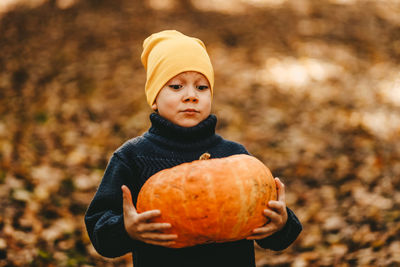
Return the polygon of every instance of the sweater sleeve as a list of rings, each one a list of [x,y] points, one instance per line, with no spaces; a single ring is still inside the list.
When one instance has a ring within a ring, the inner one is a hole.
[[[121,187],[124,183],[129,187],[127,180],[134,179],[132,170],[114,153],[109,162],[100,185],[85,215],[85,221],[87,232],[94,247],[99,254],[103,256],[112,258],[121,256],[132,251],[140,242],[130,238],[126,231],[124,225],[122,192]]]
[[[294,213],[294,212],[287,208],[288,217],[286,225],[279,231],[270,236],[260,240],[255,240],[260,247],[277,251],[285,249],[293,243],[296,239],[302,230],[302,226],[300,222]]]

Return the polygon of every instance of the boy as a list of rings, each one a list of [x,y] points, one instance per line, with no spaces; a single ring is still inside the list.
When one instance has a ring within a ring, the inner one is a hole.
[[[149,211],[138,214],[132,202],[136,203],[137,197],[141,187],[149,177],[160,170],[198,159],[201,154],[208,152],[215,158],[226,157],[235,154],[249,154],[242,145],[224,139],[215,133],[216,117],[210,114],[213,91],[214,75],[211,62],[202,41],[182,34],[176,31],[163,31],[152,35],[145,40],[143,45],[142,62],[147,72],[146,95],[148,103],[155,112],[150,115],[151,128],[141,136],[131,139],[116,150],[110,160],[99,188],[85,215],[85,222],[89,236],[96,250],[102,255],[108,257],[117,257],[132,252],[134,267],[169,266],[255,266],[254,251],[254,239],[261,247],[276,250],[282,250],[289,246],[297,237],[303,228],[293,212],[286,207],[284,186],[277,177],[278,201],[270,201],[264,213],[271,220],[265,226],[255,229],[253,234],[244,240],[232,242],[201,245],[187,248],[173,249],[165,247],[174,242],[176,235],[164,234],[160,231],[172,226],[168,223],[151,223],[150,219],[160,215],[158,210]]]

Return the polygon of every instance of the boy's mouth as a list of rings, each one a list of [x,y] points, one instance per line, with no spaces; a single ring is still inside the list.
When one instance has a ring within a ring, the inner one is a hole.
[[[183,111],[183,112],[188,113],[197,113],[199,112],[195,109],[186,109],[184,110]]]

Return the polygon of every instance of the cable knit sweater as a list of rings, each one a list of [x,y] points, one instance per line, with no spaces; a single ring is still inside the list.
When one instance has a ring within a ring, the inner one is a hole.
[[[100,185],[85,215],[85,222],[90,239],[97,252],[106,257],[117,257],[129,253],[133,253],[133,262],[135,267],[170,266],[241,266],[245,267],[255,266],[254,251],[254,241],[242,240],[234,242],[210,244],[178,249],[173,249],[151,245],[130,238],[124,228],[121,186],[125,184],[130,188],[135,205],[141,187],[150,176],[163,169],[169,168],[185,162],[190,162],[197,159],[205,152],[210,153],[214,159],[237,154],[249,154],[241,144],[226,140],[215,133],[216,117],[212,115],[194,127],[185,128],[172,123],[157,114],[153,113],[149,116],[152,124],[150,129],[141,136],[129,140],[114,152],[109,162]],[[273,250],[282,250],[289,246],[297,237],[302,230],[302,226],[293,212],[287,207],[288,217],[287,222],[283,229],[269,237],[256,241],[261,247]]]

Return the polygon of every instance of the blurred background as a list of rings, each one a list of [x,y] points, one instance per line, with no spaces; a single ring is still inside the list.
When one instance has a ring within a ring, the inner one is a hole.
[[[273,252],[256,248],[257,266],[400,266],[400,260],[400,34],[400,0],[149,0],[143,1],[121,0],[0,0],[0,266],[131,266],[131,258],[127,256],[112,260],[103,258],[95,252],[87,236],[83,220],[84,213],[94,194],[112,152],[128,139],[141,134],[149,128],[149,109],[144,96],[145,73],[140,62],[142,42],[151,33],[166,29],[175,29],[204,40],[214,65],[216,82],[213,111],[218,117],[217,132],[227,138],[244,144],[251,153],[263,161],[286,185],[287,205],[294,210],[304,226],[303,232],[294,244],[283,252]]]

